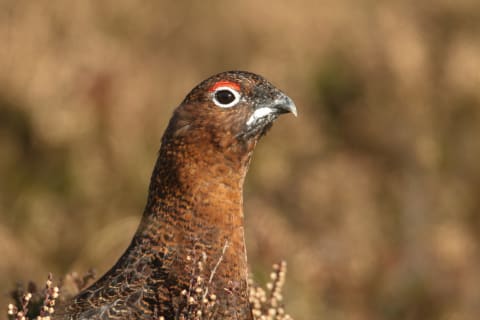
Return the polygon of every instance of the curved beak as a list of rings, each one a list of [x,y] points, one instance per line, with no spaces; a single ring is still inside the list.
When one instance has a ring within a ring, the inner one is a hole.
[[[278,114],[291,113],[296,117],[298,116],[296,106],[292,99],[286,95],[285,94],[281,94],[278,98],[273,101],[273,105],[271,108]]]
[[[270,102],[265,104],[260,105],[256,108],[247,121],[245,125],[249,126],[255,123],[260,119],[267,117],[270,117],[272,121],[279,115],[287,113],[291,113],[295,116],[297,116],[297,111],[296,106],[292,99],[286,95],[281,92],[277,97]]]

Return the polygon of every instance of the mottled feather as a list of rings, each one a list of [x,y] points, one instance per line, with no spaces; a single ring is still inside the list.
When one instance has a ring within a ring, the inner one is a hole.
[[[242,189],[253,150],[260,137],[266,132],[279,114],[296,111],[294,104],[289,98],[262,77],[248,72],[230,71],[213,76],[196,86],[175,110],[163,137],[159,155],[152,174],[147,202],[141,222],[128,248],[115,265],[99,280],[69,301],[59,307],[54,319],[153,319],[162,316],[167,320],[178,319],[187,306],[182,292],[192,286],[192,262],[202,256],[202,265],[198,272],[206,284],[206,289],[216,295],[215,319],[253,319],[248,297],[247,276],[248,269],[244,238],[244,225]],[[238,93],[239,98],[235,105],[226,107],[214,99],[229,100]],[[262,111],[258,119],[252,115],[260,108],[266,108],[267,112]],[[226,92],[218,93],[217,87],[225,88]]]

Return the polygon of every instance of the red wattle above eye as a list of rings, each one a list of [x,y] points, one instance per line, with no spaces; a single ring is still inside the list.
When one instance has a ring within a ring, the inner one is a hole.
[[[239,91],[240,91],[240,87],[237,83],[228,81],[219,81],[213,85],[209,90],[209,92],[212,92],[216,90],[217,88],[222,87],[228,87],[234,90]]]

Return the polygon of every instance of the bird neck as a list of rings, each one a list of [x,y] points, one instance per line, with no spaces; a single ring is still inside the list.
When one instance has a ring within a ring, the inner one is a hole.
[[[243,184],[250,160],[250,153],[241,156],[233,148],[227,152],[220,152],[208,146],[201,148],[197,146],[193,147],[180,142],[163,142],[153,173],[149,189],[149,194],[145,216],[159,218],[166,216],[180,217],[187,214],[186,218],[199,219],[211,222],[212,226],[224,228],[234,225],[243,225]]]
[[[208,145],[201,149],[198,145],[193,147],[178,141],[170,142],[164,141],[152,176],[147,206],[137,236],[146,237],[165,252],[166,259],[170,258],[173,271],[178,282],[187,286],[191,283],[192,273],[189,269],[193,261],[202,260],[202,270],[196,270],[205,279],[210,279],[210,292],[214,291],[219,298],[231,299],[235,296],[227,292],[238,292],[232,305],[248,307],[248,294],[247,281],[248,271],[244,235],[243,196],[243,185],[250,158],[250,153],[240,153],[240,148],[244,151],[245,147],[233,147],[221,152]]]

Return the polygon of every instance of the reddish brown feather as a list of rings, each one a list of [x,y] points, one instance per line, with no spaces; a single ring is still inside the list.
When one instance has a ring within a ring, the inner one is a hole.
[[[177,319],[182,311],[188,307],[181,292],[191,286],[193,276],[191,270],[192,260],[205,255],[202,268],[198,273],[204,280],[209,291],[217,296],[215,319],[236,319],[249,320],[253,319],[248,299],[247,276],[248,269],[244,238],[244,225],[242,189],[253,149],[270,124],[247,138],[240,138],[246,120],[257,103],[255,99],[266,99],[280,92],[260,76],[244,72],[227,72],[212,77],[198,85],[175,111],[162,140],[162,144],[152,176],[147,203],[141,223],[129,247],[113,268],[95,283],[59,309],[56,319],[153,319],[162,316],[166,319]],[[209,89],[217,83],[236,83],[246,101],[236,107],[224,110],[211,102]]]

